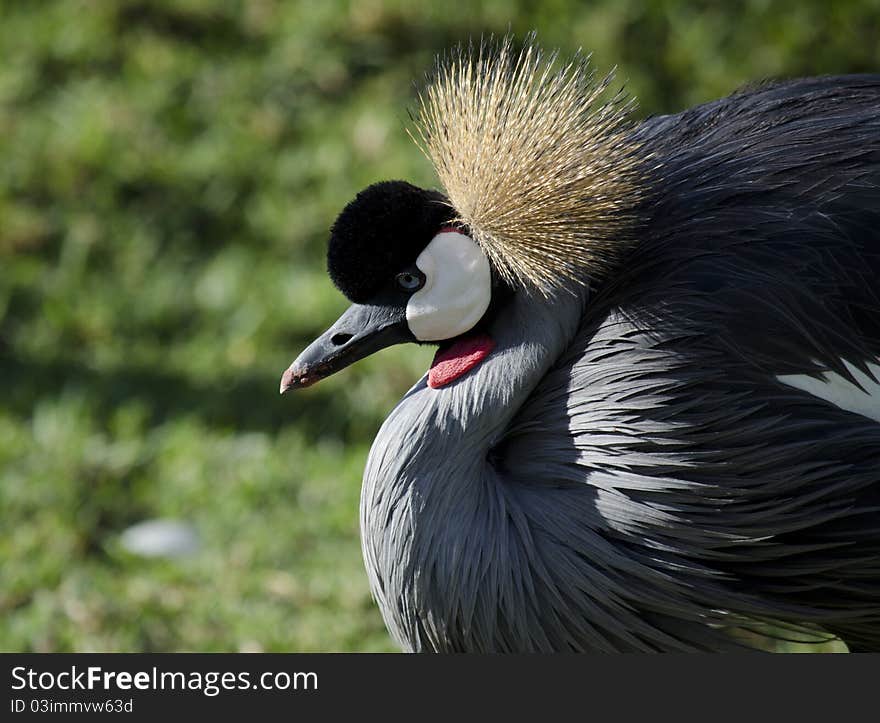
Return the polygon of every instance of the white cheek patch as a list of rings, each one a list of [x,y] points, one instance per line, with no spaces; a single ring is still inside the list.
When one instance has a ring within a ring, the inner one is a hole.
[[[826,372],[820,379],[805,375],[783,375],[777,377],[779,381],[825,400],[841,408],[880,422],[880,384],[848,362],[843,362],[862,388],[860,388],[837,373]],[[880,381],[880,364],[868,363],[871,374]]]
[[[445,231],[436,235],[416,260],[416,265],[426,276],[425,285],[410,298],[406,310],[408,326],[416,338],[422,341],[439,341],[453,338],[469,330],[482,318],[489,306],[491,298],[491,275],[488,260],[478,244],[466,235],[451,231]]]

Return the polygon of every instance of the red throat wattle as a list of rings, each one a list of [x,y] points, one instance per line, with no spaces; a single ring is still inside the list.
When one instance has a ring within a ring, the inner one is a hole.
[[[445,386],[462,376],[482,362],[489,354],[495,346],[495,342],[489,334],[482,333],[464,336],[448,346],[437,351],[428,374],[428,385],[435,389]]]

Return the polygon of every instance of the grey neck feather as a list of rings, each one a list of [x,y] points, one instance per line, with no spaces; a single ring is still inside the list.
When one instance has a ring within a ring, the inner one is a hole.
[[[467,645],[472,649],[489,648],[500,634],[497,617],[504,605],[515,605],[514,600],[502,600],[504,588],[516,585],[517,557],[513,548],[500,555],[497,546],[511,545],[509,527],[528,527],[508,498],[512,493],[490,460],[492,447],[500,440],[514,415],[575,334],[583,312],[585,291],[574,291],[544,302],[519,292],[499,314],[490,331],[497,345],[487,360],[464,377],[441,389],[429,389],[423,377],[391,412],[375,439],[365,470],[361,502],[362,549],[372,589],[390,631],[404,648],[442,650]]]

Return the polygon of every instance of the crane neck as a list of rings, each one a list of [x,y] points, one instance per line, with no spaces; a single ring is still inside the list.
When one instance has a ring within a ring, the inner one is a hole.
[[[423,378],[405,396],[382,425],[371,450],[365,470],[361,501],[361,532],[365,562],[373,591],[389,628],[402,644],[425,637],[408,628],[424,617],[400,609],[402,599],[414,604],[423,597],[448,599],[453,606],[456,596],[432,595],[427,587],[444,587],[461,572],[455,568],[465,559],[480,559],[473,549],[462,555],[464,545],[494,544],[492,528],[508,518],[504,473],[493,466],[490,452],[503,438],[517,412],[570,343],[581,321],[587,291],[580,289],[548,300],[517,292],[499,313],[489,329],[497,345],[488,358],[478,367],[446,387],[431,389]]]
[[[569,344],[582,318],[587,291],[562,291],[554,298],[546,299],[518,292],[498,314],[489,331],[496,344],[488,358],[471,372],[447,386],[437,389],[429,388],[424,377],[401,400],[383,424],[372,447],[366,472],[369,477],[376,475],[390,484],[389,475],[402,474],[406,478],[433,479],[448,473],[444,462],[451,458],[457,460],[456,467],[478,468],[486,462],[486,454],[503,435],[524,402]]]

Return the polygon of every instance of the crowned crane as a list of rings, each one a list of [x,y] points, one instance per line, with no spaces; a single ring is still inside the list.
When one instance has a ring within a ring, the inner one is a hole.
[[[880,650],[880,75],[821,77],[754,86],[675,115],[631,121],[633,104],[594,75],[582,55],[563,65],[529,41],[517,51],[509,42],[464,49],[439,62],[420,97],[413,137],[435,166],[442,192],[391,180],[370,186],[346,206],[331,228],[328,275],[353,305],[284,372],[280,391],[308,386],[379,349],[405,341],[440,345],[431,368],[394,408],[375,438],[365,469],[360,514],[363,554],[373,594],[392,636],[409,651],[720,651],[750,644],[735,631],[765,625],[841,638],[853,650]]]

